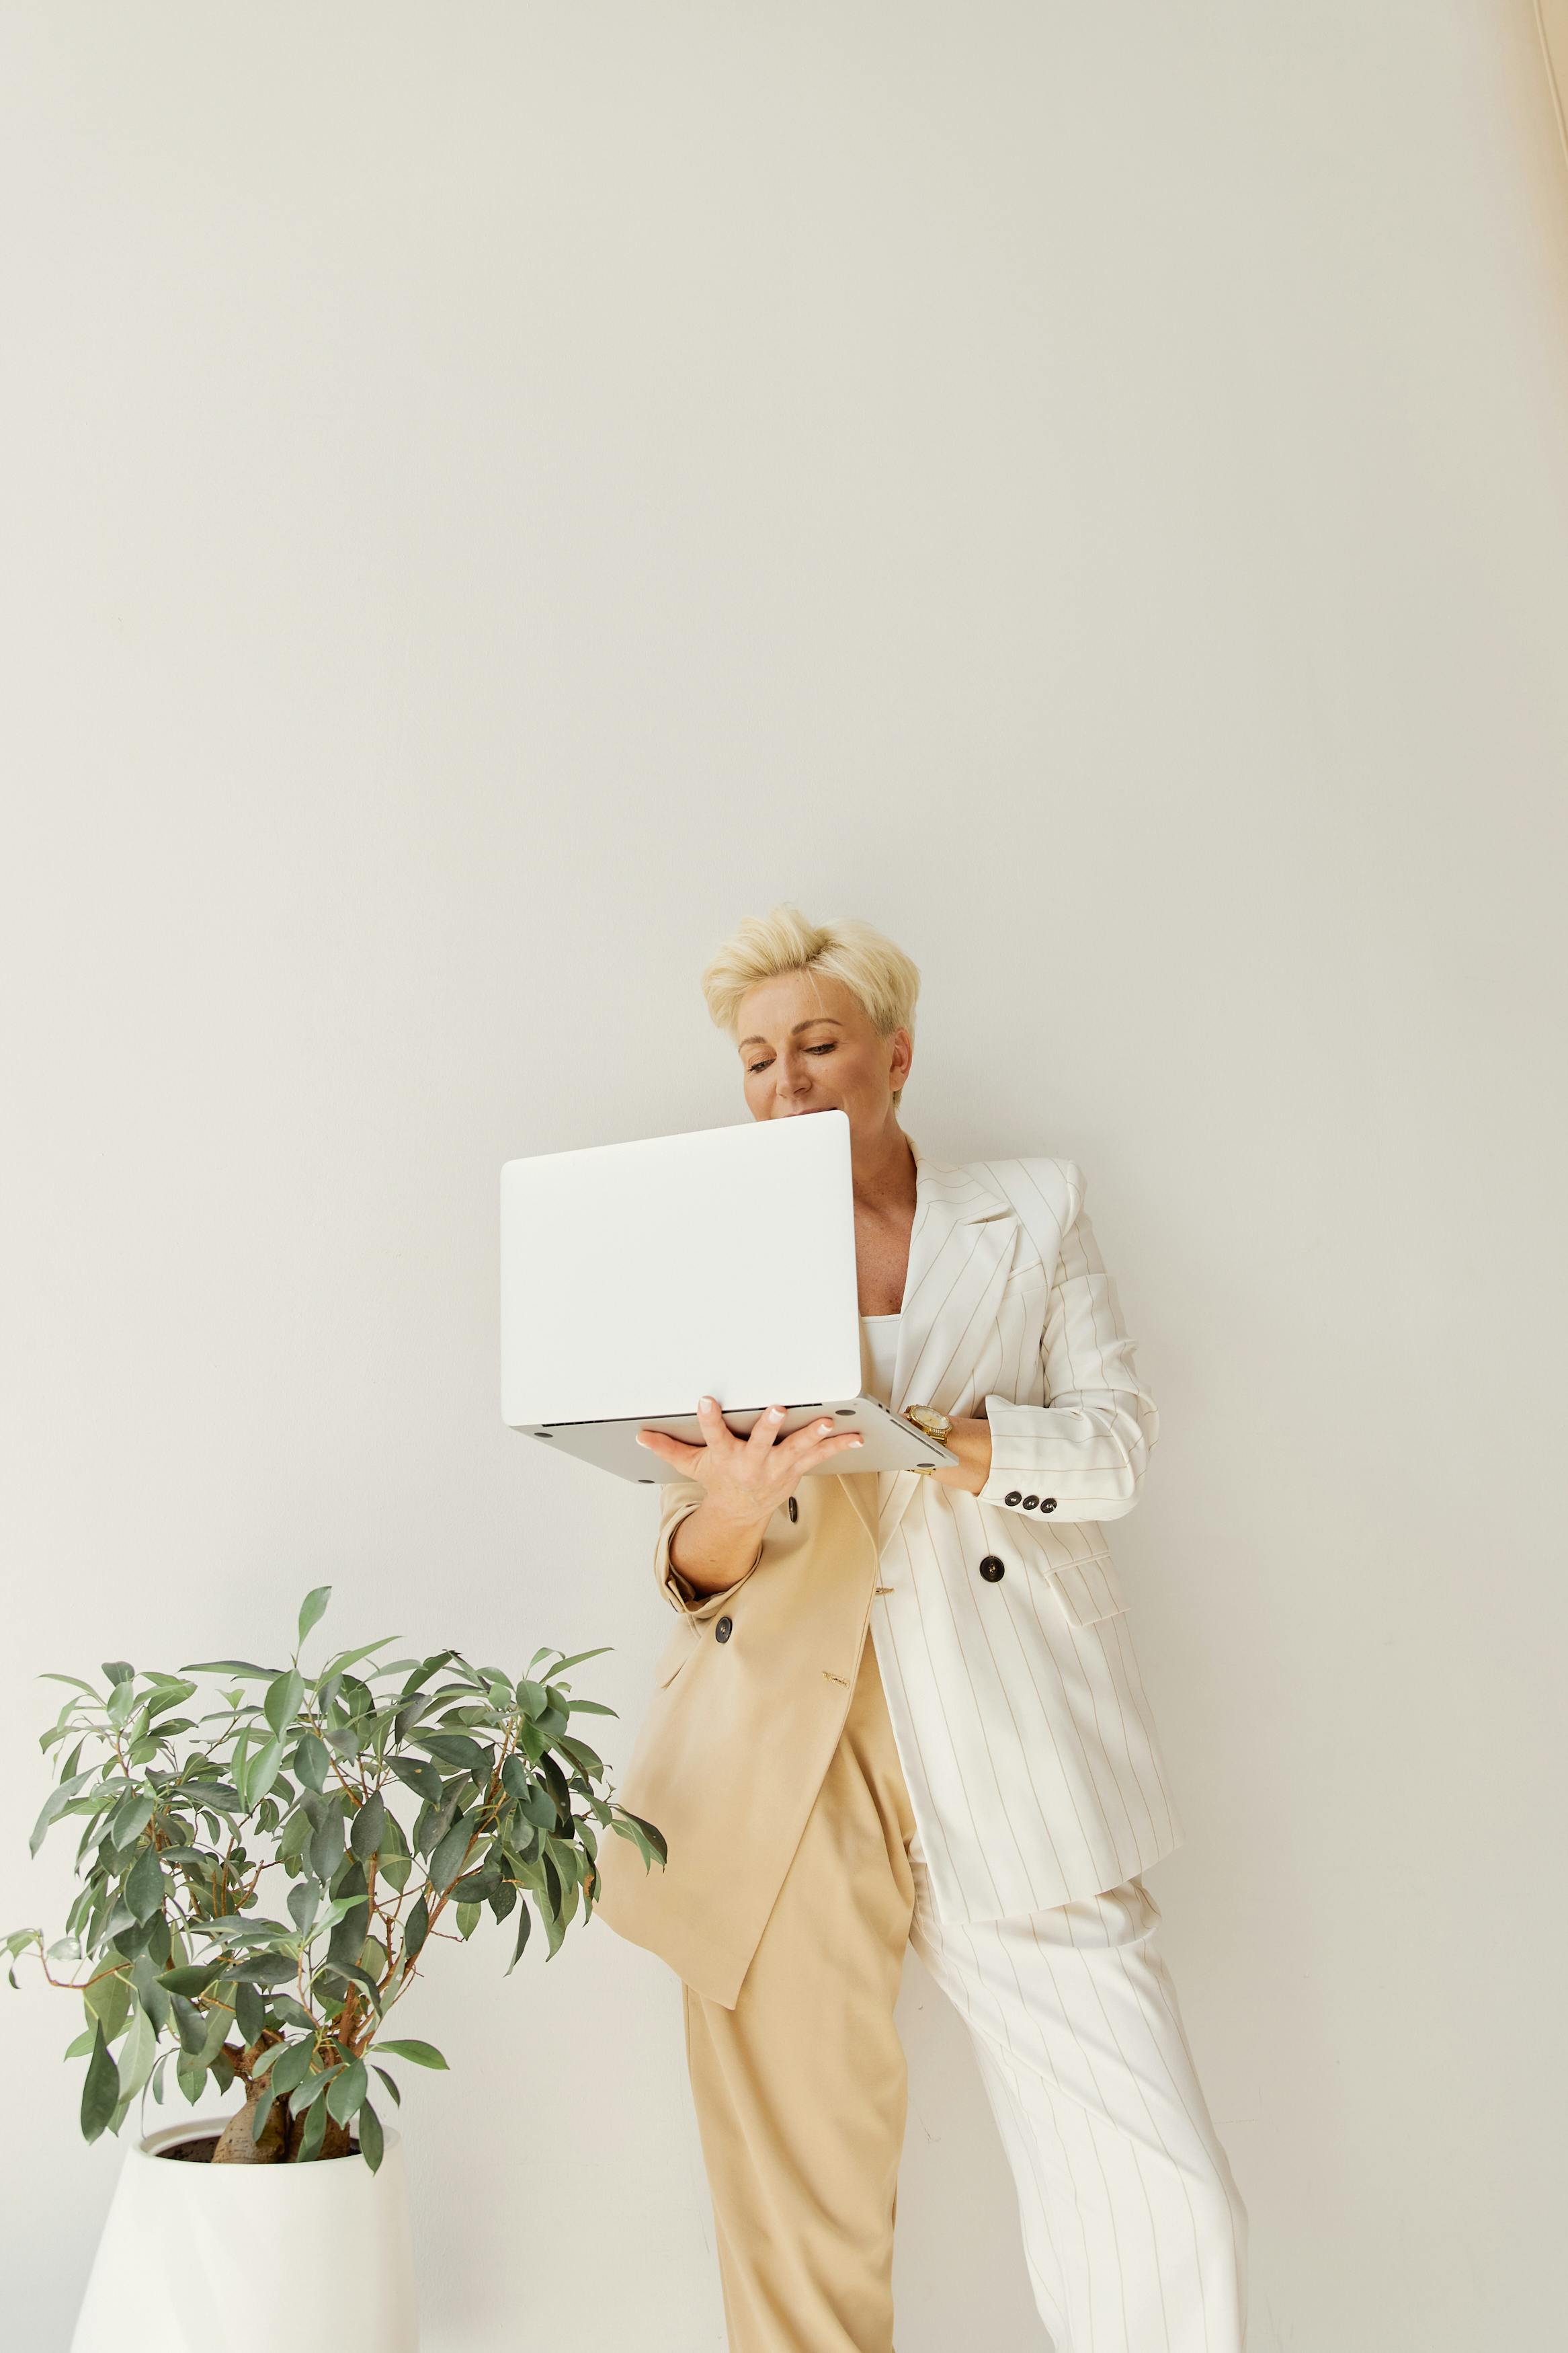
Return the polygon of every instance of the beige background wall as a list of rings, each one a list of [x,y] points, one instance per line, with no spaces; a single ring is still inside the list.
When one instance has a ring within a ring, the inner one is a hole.
[[[1140,1649],[1192,1833],[1154,1878],[1189,2029],[1254,2220],[1255,2353],[1454,2353],[1552,2342],[1560,2325],[1562,1973],[1562,786],[1568,744],[1568,180],[1527,5],[1035,5],[196,6],[24,0],[0,13],[8,838],[4,891],[5,1594],[0,1921],[60,1916],[65,1848],[27,1867],[49,1668],[275,1647],[305,1587],[335,1581],[331,1630],[510,1653],[613,1641],[594,1671],[624,1756],[663,1621],[647,1575],[652,1503],[508,1437],[496,1414],[495,1178],[507,1155],[743,1117],[729,1048],[705,1024],[696,972],[733,921],[782,897],[882,923],[926,975],[906,1123],[928,1150],[1079,1157],[1164,1423],[1143,1504],[1119,1533]],[[412,2020],[454,2063],[408,2101],[430,2353],[715,2353],[723,2342],[672,1977],[599,1927],[503,1984],[499,1943],[451,1958]],[[900,2226],[901,2353],[1037,2346],[1003,2168],[960,2031],[911,1963],[904,2000],[914,2084]],[[78,2142],[68,2007],[32,1983],[0,1998],[0,2230],[13,2342],[62,2348],[120,2151]]]

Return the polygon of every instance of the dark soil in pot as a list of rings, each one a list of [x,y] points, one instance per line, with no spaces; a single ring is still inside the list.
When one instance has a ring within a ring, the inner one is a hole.
[[[204,2135],[165,2146],[153,2153],[160,2159],[197,2163],[210,2163],[218,2144],[218,2135]],[[342,2155],[359,2156],[360,2148],[356,2140]],[[322,2158],[312,2162],[331,2162],[336,2159]]]

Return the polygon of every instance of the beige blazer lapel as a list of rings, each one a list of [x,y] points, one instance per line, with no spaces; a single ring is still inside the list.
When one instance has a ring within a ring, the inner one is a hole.
[[[976,1400],[971,1376],[980,1338],[995,1321],[1000,1297],[1013,1267],[1020,1222],[1010,1202],[970,1167],[947,1164],[924,1154],[910,1136],[916,1165],[917,1196],[889,1403],[899,1411],[910,1402],[933,1406],[957,1418],[972,1414]],[[921,1472],[905,1471],[857,1474],[846,1485],[875,1482],[878,1549],[884,1549],[919,1486]]]

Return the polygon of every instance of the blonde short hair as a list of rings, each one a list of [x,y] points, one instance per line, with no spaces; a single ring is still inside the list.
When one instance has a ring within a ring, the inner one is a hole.
[[[704,968],[700,983],[712,1023],[737,1040],[740,1006],[748,990],[764,981],[789,973],[820,974],[837,980],[851,991],[879,1036],[886,1039],[902,1026],[912,1035],[921,973],[911,958],[868,922],[849,917],[815,925],[792,903],[784,902],[763,917],[746,917]],[[892,1098],[896,1108],[901,1089]]]

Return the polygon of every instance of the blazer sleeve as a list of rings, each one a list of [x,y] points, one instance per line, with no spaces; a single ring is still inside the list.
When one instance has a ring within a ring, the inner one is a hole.
[[[1126,1333],[1114,1279],[1107,1272],[1083,1201],[1085,1181],[1077,1163],[1065,1162],[1070,1208],[1051,1282],[1041,1344],[1045,1404],[1036,1407],[988,1393],[984,1404],[992,1432],[992,1467],[977,1500],[1000,1508],[1023,1511],[1025,1496],[1034,1499],[1029,1517],[1044,1517],[1047,1508],[1058,1522],[1115,1519],[1128,1514],[1135,1504],[1159,1427],[1157,1409],[1136,1374],[1133,1340]]]
[[[670,1606],[697,1622],[717,1614],[760,1564],[763,1546],[760,1544],[755,1560],[729,1588],[710,1592],[700,1592],[674,1567],[669,1554],[677,1528],[703,1500],[706,1491],[699,1482],[682,1478],[663,1483],[660,1493],[660,1521],[656,1545],[655,1573],[659,1590]]]

